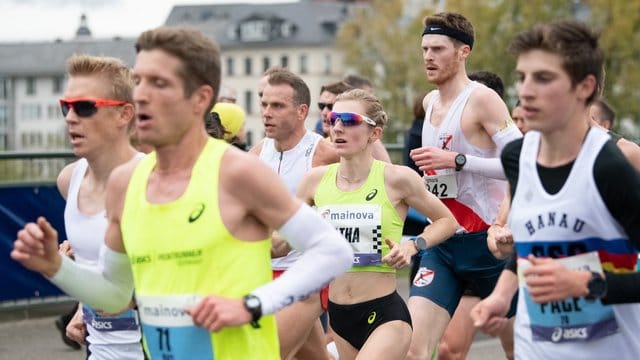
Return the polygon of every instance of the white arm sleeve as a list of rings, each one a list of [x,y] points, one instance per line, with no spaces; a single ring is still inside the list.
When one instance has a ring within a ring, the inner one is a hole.
[[[466,155],[467,162],[464,167],[462,171],[467,171],[490,178],[501,180],[507,180],[501,163],[500,158],[484,158],[471,155]]]
[[[507,180],[499,158],[483,158],[471,155],[466,155],[467,161],[462,171],[467,171],[487,177],[499,180]],[[503,148],[511,141],[521,138],[522,134],[514,124],[512,124],[497,132],[492,136],[492,140],[496,145],[498,153],[499,155],[501,153]]]
[[[97,267],[81,267],[67,257],[63,255],[60,270],[49,280],[69,295],[90,306],[109,313],[116,313],[127,307],[132,298],[134,286],[130,262],[126,254],[115,252],[103,244],[101,247],[99,261]]]
[[[330,281],[347,270],[352,266],[353,254],[350,246],[340,234],[333,227],[308,205],[303,204],[297,212],[278,230],[279,234],[289,242],[293,248],[302,252],[302,256],[287,270],[277,279],[254,290],[252,294],[258,297],[261,301],[263,315],[273,313],[294,302],[303,299],[310,294],[319,290]]]

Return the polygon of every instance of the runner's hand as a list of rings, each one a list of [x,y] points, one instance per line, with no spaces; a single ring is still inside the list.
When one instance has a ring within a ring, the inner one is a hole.
[[[588,294],[587,284],[591,277],[591,273],[587,271],[577,270],[571,270],[551,258],[538,258],[530,255],[528,259],[531,262],[532,266],[524,270],[525,281],[532,299],[535,303],[546,303],[552,301],[557,301],[564,300],[571,297],[580,297]]]
[[[508,323],[508,319],[506,316],[510,306],[510,299],[506,299],[496,294],[493,294],[482,300],[471,309],[470,315],[474,323],[474,326],[493,336],[497,336],[504,328]]]
[[[66,329],[66,333],[67,337],[78,343],[82,345],[86,344],[85,340],[87,335],[86,326],[82,318],[83,314],[81,304],[72,318],[67,325]]]
[[[412,241],[406,241],[400,244],[397,244],[392,241],[388,239],[385,239],[386,244],[390,247],[390,251],[387,255],[382,258],[382,262],[396,269],[400,269],[410,264],[412,256],[416,254],[417,250],[414,245]]]
[[[202,299],[195,307],[186,309],[186,312],[191,315],[195,324],[204,328],[211,332],[217,332],[227,327],[233,327],[243,325],[251,322],[252,316],[245,307],[242,299],[230,299],[214,295],[210,295]]]
[[[52,277],[60,269],[61,258],[58,252],[58,233],[44,217],[39,217],[36,223],[27,223],[24,228],[17,233],[17,238],[14,243],[14,247],[11,253],[11,258],[17,261],[30,270],[39,272],[48,277]]]
[[[514,249],[512,232],[508,226],[503,226],[496,224],[492,224],[489,228],[487,232],[487,245],[489,249],[496,258],[500,259],[504,259],[513,253]]]

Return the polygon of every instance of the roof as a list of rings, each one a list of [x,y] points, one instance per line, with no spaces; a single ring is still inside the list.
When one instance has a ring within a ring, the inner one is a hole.
[[[74,54],[86,54],[98,56],[110,56],[120,58],[132,67],[135,59],[135,38],[96,39],[88,38],[86,39],[75,39],[67,41],[16,43],[0,43],[0,67],[0,76],[5,75],[57,75],[64,74],[66,66],[65,62],[68,57]]]
[[[165,25],[174,26],[192,26],[199,29],[209,36],[215,39],[222,49],[240,47],[260,47],[324,45],[333,44],[338,27],[347,17],[353,5],[336,2],[324,2],[302,1],[304,2],[268,4],[248,4],[244,3],[213,5],[182,5],[174,7],[166,21]],[[247,39],[245,35],[250,31],[255,35],[255,30],[264,32],[268,39]],[[243,24],[247,24],[256,20],[268,24],[266,29],[259,26],[255,27],[243,28]]]

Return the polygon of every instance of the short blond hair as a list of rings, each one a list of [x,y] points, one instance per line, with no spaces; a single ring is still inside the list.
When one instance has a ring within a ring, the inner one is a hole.
[[[104,78],[111,86],[109,97],[114,100],[125,101],[129,103],[133,103],[133,83],[131,70],[122,60],[112,57],[95,56],[83,54],[73,54],[67,61],[67,74],[69,77],[80,76],[99,76]]]

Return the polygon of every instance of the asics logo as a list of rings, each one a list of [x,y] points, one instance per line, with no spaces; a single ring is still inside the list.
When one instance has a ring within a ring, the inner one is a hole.
[[[193,223],[194,222],[201,216],[204,211],[205,207],[204,203],[201,203],[197,204],[193,211],[190,214],[188,218],[189,223]]]
[[[370,193],[367,194],[365,198],[367,202],[368,201],[371,201],[377,195],[378,191],[377,189],[373,189]]]
[[[374,311],[368,316],[367,320],[368,324],[372,324],[375,320],[376,316],[377,315],[375,311]]]

